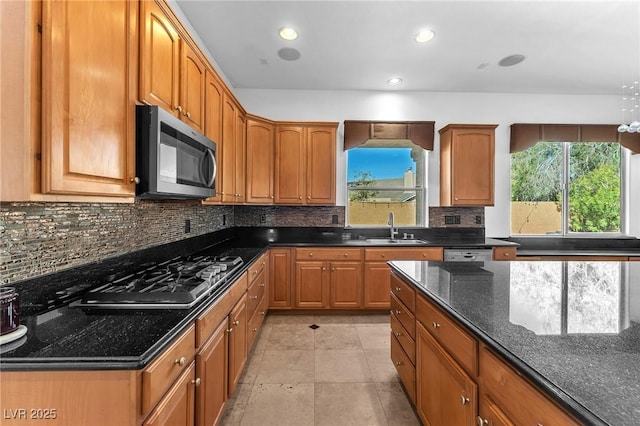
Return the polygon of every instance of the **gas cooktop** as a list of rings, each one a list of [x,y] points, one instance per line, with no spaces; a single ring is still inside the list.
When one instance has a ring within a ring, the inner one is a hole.
[[[105,309],[185,309],[190,308],[225,284],[230,276],[234,274],[243,264],[242,258],[235,256],[216,257],[212,256],[194,256],[185,258],[175,258],[165,262],[142,265],[139,271],[122,277],[118,277],[107,283],[90,290],[84,294],[81,300],[71,303],[70,306],[75,307]]]

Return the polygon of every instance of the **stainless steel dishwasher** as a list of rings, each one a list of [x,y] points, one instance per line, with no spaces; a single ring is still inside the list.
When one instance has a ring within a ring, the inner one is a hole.
[[[444,261],[468,262],[487,261],[492,260],[493,256],[493,249],[460,249],[452,248],[450,249],[444,249]]]

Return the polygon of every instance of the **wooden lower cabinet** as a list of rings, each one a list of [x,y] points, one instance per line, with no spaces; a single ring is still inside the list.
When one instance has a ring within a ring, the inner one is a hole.
[[[364,268],[364,308],[390,308],[390,303],[389,289],[390,287],[390,268],[386,262],[366,262]]]
[[[241,375],[248,356],[247,339],[247,325],[248,321],[247,314],[247,297],[245,293],[229,314],[229,327],[228,331],[229,337],[228,393],[230,395],[233,393]]]
[[[192,362],[170,389],[150,415],[147,418],[143,424],[145,426],[186,426],[194,424],[194,415],[195,411],[194,396],[194,387],[196,383],[195,370],[195,362]]]
[[[309,308],[313,309],[329,307],[329,296],[330,292],[329,283],[329,272],[326,261],[300,261],[296,262],[295,285],[295,306],[298,308]]]
[[[483,394],[480,399],[479,404],[479,415],[477,419],[477,424],[480,426],[516,426],[494,401],[487,395]]]
[[[268,303],[268,308],[284,309],[288,309],[292,308],[292,249],[288,248],[271,248],[269,254],[269,280]]]
[[[196,390],[196,426],[211,426],[215,425],[221,414],[227,399],[227,391],[228,343],[228,319],[225,319],[201,349],[196,356],[196,368],[197,376],[201,381]]]
[[[361,262],[330,262],[330,308],[352,308],[356,309],[362,307],[362,291],[363,287],[362,282],[362,266]]]
[[[424,424],[434,426],[443,425],[472,425],[476,421],[478,388],[475,382],[437,342],[431,334],[418,322],[416,326],[417,330],[416,343],[416,373],[417,381],[416,404],[417,411]]]

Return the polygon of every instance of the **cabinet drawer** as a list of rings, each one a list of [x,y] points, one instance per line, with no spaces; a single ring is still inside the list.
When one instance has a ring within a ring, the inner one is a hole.
[[[390,315],[391,334],[397,339],[406,354],[411,361],[415,367],[415,340],[413,339],[395,316],[396,315]]]
[[[191,325],[179,338],[142,372],[142,409],[144,413],[148,412],[160,399],[181,373],[188,367],[195,357],[195,326]]]
[[[580,424],[546,397],[532,385],[507,365],[499,358],[483,346],[480,351],[480,376],[486,390],[501,408],[515,424],[573,425]]]
[[[362,250],[360,249],[349,248],[345,249],[331,248],[299,248],[295,249],[296,255],[296,260],[335,260],[333,261],[342,260],[362,260]]]
[[[415,300],[416,296],[415,289],[411,286],[400,279],[392,273],[391,276],[391,291],[412,313],[415,312]]]
[[[196,346],[201,347],[209,338],[223,320],[240,299],[247,290],[247,274],[245,273],[227,290],[225,294],[221,297],[196,319]]]
[[[415,339],[415,317],[411,311],[407,309],[405,305],[396,298],[394,294],[391,294],[391,313],[393,318],[401,324],[408,333],[411,338]]]
[[[392,334],[391,339],[391,358],[394,365],[400,376],[400,378],[412,402],[415,404],[416,398],[416,371],[414,366],[405,353],[397,339]]]
[[[514,260],[516,257],[516,247],[493,247],[493,260]]]
[[[251,316],[258,306],[259,303],[262,299],[265,293],[266,283],[266,278],[265,271],[261,270],[258,275],[250,286],[248,292],[247,305],[248,315]]]
[[[468,334],[456,323],[423,297],[418,295],[416,303],[416,317],[422,324],[437,340],[467,371],[473,375],[477,375],[477,352],[478,344],[476,340]]]
[[[265,253],[248,268],[248,272],[249,286],[255,280],[257,279],[260,273],[265,270],[267,258],[267,254]]]
[[[427,248],[366,248],[364,256],[366,261],[379,261],[402,260],[443,260],[443,247],[429,247]]]

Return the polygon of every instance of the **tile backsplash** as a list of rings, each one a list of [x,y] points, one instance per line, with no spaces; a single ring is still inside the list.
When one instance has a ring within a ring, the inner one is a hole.
[[[252,206],[221,206],[203,205],[198,201],[149,201],[137,200],[132,204],[88,203],[0,203],[0,285],[38,276],[91,262],[236,226],[344,226],[344,207]],[[185,233],[185,223],[188,219],[190,232]]]
[[[475,228],[484,228],[485,218],[485,211],[484,207],[429,207],[429,227],[432,228],[452,228],[456,227]]]

